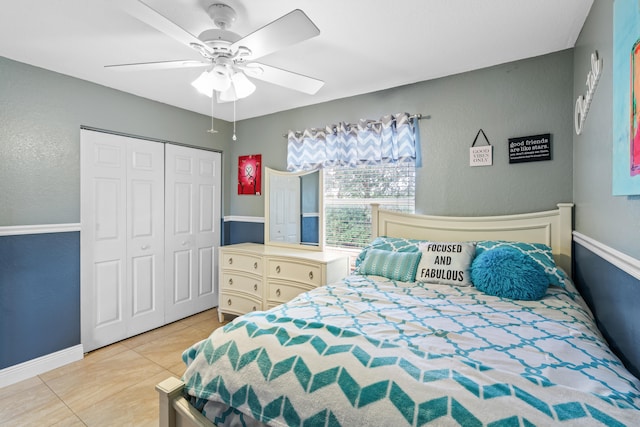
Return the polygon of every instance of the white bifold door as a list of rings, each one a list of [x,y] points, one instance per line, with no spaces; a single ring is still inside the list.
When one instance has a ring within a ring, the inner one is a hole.
[[[165,294],[166,320],[170,322],[217,305],[217,292],[214,285],[216,279],[217,263],[217,249],[219,245],[220,235],[221,157],[219,153],[196,150],[187,147],[166,145],[166,216],[165,221],[166,259],[165,268],[166,290]]]
[[[215,253],[219,244],[220,154],[201,150],[83,129],[81,135],[81,340],[86,352],[157,327],[217,305],[213,270]],[[176,160],[175,152],[181,152],[179,166],[186,170],[189,162],[200,172],[194,176],[209,176],[209,181],[204,186],[204,178],[174,179],[177,171],[167,172]],[[187,191],[185,186],[193,186],[194,192]]]
[[[81,276],[81,327],[84,350],[88,351],[162,325],[164,321],[164,144],[82,129],[81,164]]]

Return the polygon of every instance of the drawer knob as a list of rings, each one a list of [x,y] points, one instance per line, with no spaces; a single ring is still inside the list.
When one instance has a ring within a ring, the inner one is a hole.
[[[256,284],[254,284],[254,291],[257,291],[258,287],[258,285]]]
[[[228,281],[229,286],[230,285],[233,285],[233,280],[231,277]]]
[[[258,263],[256,262],[255,261],[253,266],[255,270],[256,269],[258,268]]]
[[[281,291],[282,290],[278,289],[276,291],[276,296],[279,297],[280,297],[281,293]]]
[[[278,273],[279,274],[281,270],[280,266],[278,265],[275,270],[277,274]]]
[[[232,305],[232,301],[230,298],[227,302],[227,303],[230,307]]]
[[[231,265],[233,264],[233,259],[231,256],[228,260],[228,264]]]
[[[312,271],[310,271],[309,274],[309,279],[312,280],[313,280],[313,278],[314,276]]]

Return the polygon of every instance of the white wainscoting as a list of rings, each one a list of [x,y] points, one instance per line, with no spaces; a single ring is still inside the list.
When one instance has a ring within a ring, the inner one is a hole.
[[[32,225],[6,226],[0,227],[0,236],[26,235],[31,234],[39,234],[52,233],[69,232],[80,231],[81,227],[80,223],[69,223],[65,224],[54,224]]]
[[[264,217],[244,216],[237,216],[231,215],[233,216],[225,216],[224,218],[224,222],[238,222],[259,223],[264,223]]]
[[[573,239],[575,243],[579,244],[623,271],[640,281],[640,260],[636,259],[593,239],[578,232],[574,231],[573,234]]]

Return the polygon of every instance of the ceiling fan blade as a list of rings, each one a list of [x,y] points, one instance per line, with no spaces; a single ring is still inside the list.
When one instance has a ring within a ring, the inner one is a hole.
[[[286,47],[319,35],[320,31],[310,19],[303,11],[296,9],[259,29],[232,44],[231,48],[234,51],[240,47],[245,47],[251,49],[251,54],[247,56],[250,59],[256,59]]]
[[[151,70],[166,69],[185,68],[202,67],[211,65],[211,63],[193,60],[175,60],[171,61],[150,62],[142,63],[120,64],[106,65],[105,68],[106,68],[118,71],[138,71]]]
[[[257,63],[252,63],[237,67],[245,72],[250,77],[270,83],[312,95],[316,93],[324,85],[324,81],[263,64]]]
[[[189,47],[194,48],[200,51],[205,51],[212,54],[211,49],[195,36],[190,33],[170,20],[148,5],[139,0],[115,0],[114,3],[121,9],[131,16],[143,22],[183,44]]]

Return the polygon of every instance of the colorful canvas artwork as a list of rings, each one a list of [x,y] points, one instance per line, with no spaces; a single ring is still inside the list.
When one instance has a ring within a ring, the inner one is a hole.
[[[640,195],[640,111],[638,110],[640,102],[640,3],[636,0],[616,0],[614,4],[613,85],[613,195]]]

